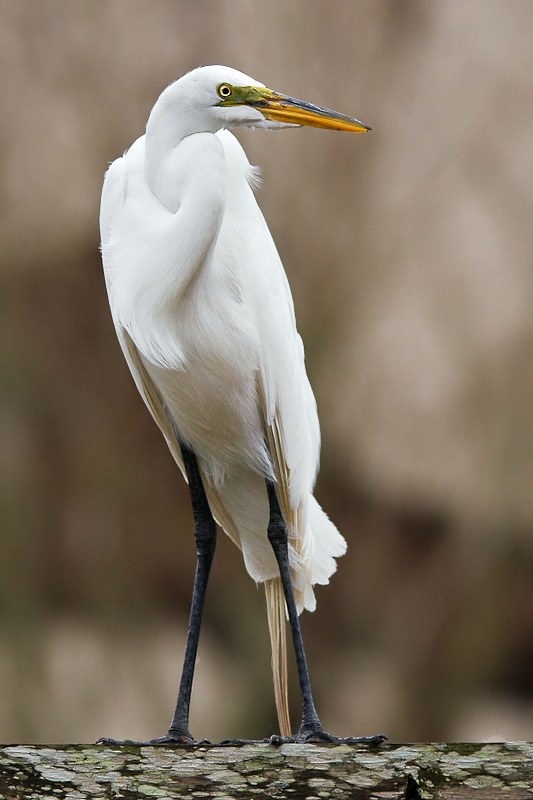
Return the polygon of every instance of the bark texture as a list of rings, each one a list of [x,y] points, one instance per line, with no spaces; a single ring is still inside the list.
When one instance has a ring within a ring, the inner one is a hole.
[[[388,744],[375,749],[351,746],[309,745],[290,744],[279,747],[260,743],[238,746],[163,747],[79,745],[42,746],[36,745],[5,745],[0,747],[0,798],[7,800],[35,800],[39,799],[82,800],[96,798],[132,800],[194,798],[245,799],[259,797],[317,800],[321,798],[355,798],[359,800],[471,800],[500,800],[525,800],[533,797],[533,743],[461,744]]]

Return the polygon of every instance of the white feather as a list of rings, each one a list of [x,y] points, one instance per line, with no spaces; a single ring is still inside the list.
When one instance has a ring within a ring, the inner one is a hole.
[[[152,114],[158,125],[157,146],[162,149],[159,166],[147,180],[150,130],[107,170],[101,208],[102,253],[111,310],[117,333],[137,386],[180,465],[183,470],[177,434],[196,452],[215,518],[242,549],[247,570],[256,582],[275,578],[278,569],[267,537],[268,506],[264,477],[276,477],[279,498],[289,528],[291,568],[298,609],[315,607],[313,583],[326,583],[335,568],[334,558],[345,552],[345,541],[312,497],[318,464],[320,441],[316,404],[305,372],[303,345],[296,329],[291,293],[278,253],[250,186],[258,180],[238,141],[229,131],[182,133],[165,152],[160,136],[161,118],[157,104]]]
[[[269,509],[265,479],[275,480],[278,500],[288,529],[291,576],[297,609],[315,609],[314,583],[327,583],[347,545],[313,497],[319,457],[320,438],[316,404],[305,370],[303,345],[296,329],[291,293],[279,256],[251,188],[259,183],[258,171],[251,167],[240,144],[226,128],[241,125],[279,128],[293,123],[265,116],[252,100],[274,95],[242,73],[223,67],[204,67],[190,72],[163,92],[151,112],[146,131],[108,170],[103,187],[100,218],[103,263],[111,311],[119,341],[136,384],[184,475],[180,441],[195,452],[213,517],[242,550],[246,567],[253,580],[265,583],[276,700],[281,733],[289,735],[284,599],[277,563],[267,536]],[[316,122],[317,112],[336,128],[342,115],[300,103]],[[230,85],[239,102],[223,103],[218,88]]]

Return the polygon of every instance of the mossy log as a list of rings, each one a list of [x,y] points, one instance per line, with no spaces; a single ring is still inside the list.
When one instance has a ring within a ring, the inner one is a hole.
[[[132,800],[188,798],[230,800],[245,800],[258,797],[316,800],[323,798],[348,798],[360,800],[471,800],[525,800],[533,797],[533,743],[463,744],[387,744],[371,749],[362,746],[285,744],[278,747],[269,744],[253,743],[239,746],[186,746],[174,747],[79,745],[42,746],[36,745],[0,745],[0,798],[7,800],[34,800],[40,799],[82,800],[96,798]]]

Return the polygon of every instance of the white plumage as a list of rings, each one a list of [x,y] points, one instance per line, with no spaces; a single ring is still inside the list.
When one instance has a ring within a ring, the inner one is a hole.
[[[146,131],[107,171],[103,189],[100,218],[104,269],[112,315],[121,347],[140,393],[161,430],[178,465],[185,474],[178,436],[196,455],[213,517],[243,552],[246,569],[256,582],[278,581],[278,567],[266,534],[270,514],[264,478],[273,478],[289,533],[290,567],[298,611],[315,608],[313,584],[327,582],[345,548],[345,541],[312,496],[318,466],[320,439],[316,405],[305,369],[302,341],[297,332],[290,289],[279,256],[252,189],[258,179],[239,142],[226,128],[237,126],[280,127],[293,123],[266,115],[260,101],[224,105],[220,87],[267,96],[265,87],[242,73],[223,67],[202,67],[188,74],[164,90],[151,112]]]

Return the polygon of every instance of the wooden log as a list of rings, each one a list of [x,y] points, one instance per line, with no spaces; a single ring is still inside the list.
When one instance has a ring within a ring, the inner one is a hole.
[[[362,746],[285,744],[278,747],[261,742],[237,746],[183,746],[175,747],[79,745],[42,746],[38,745],[0,745],[0,798],[7,800],[35,800],[39,799],[84,800],[90,798],[133,800],[195,798],[199,800],[246,800],[256,798],[320,800],[326,798],[370,800],[528,800],[533,797],[533,743],[459,744],[387,744],[371,749]]]

